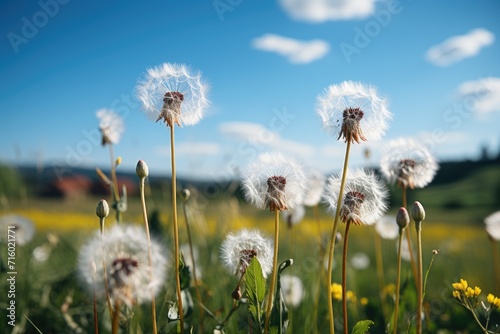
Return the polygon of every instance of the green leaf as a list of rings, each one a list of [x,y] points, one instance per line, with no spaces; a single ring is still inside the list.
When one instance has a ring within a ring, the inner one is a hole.
[[[369,327],[374,324],[374,322],[370,320],[361,320],[355,325],[353,329],[352,334],[364,334],[367,332],[368,332]]]
[[[245,273],[246,293],[248,300],[248,307],[251,314],[256,323],[260,325],[261,321],[262,313],[262,306],[265,296],[266,285],[266,281],[263,275],[262,268],[257,258],[253,257]]]
[[[283,296],[281,292],[281,275],[284,270],[293,264],[293,260],[289,259],[281,263],[278,268],[277,279],[277,284],[273,306],[270,319],[271,333],[278,333],[276,334],[286,333],[288,327],[289,317],[289,312],[284,301]]]

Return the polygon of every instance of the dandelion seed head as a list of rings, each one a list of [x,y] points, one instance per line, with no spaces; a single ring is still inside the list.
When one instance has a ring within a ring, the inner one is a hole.
[[[260,232],[256,230],[248,230],[244,229],[235,234],[229,234],[223,242],[221,246],[221,251],[220,255],[223,265],[231,272],[237,274],[238,272],[245,273],[247,268],[250,264],[251,259],[255,257],[258,259],[261,265],[264,277],[266,277],[271,273],[273,261],[273,253],[272,244],[270,240],[262,236]]]
[[[322,195],[326,177],[320,171],[312,170],[308,175],[306,179],[306,189],[303,200],[303,204],[306,206],[316,206],[321,200]]]
[[[391,215],[384,215],[376,222],[375,227],[376,232],[384,239],[389,240],[393,240],[397,238],[399,234],[399,227],[396,222],[396,217]]]
[[[11,215],[5,215],[0,218],[0,231],[1,233],[0,238],[6,242],[10,239],[14,238],[16,245],[23,246],[30,242],[32,240],[35,233],[35,228],[33,222],[27,218],[19,215],[9,214]]]
[[[500,211],[498,211],[494,213],[485,218],[485,220],[484,220],[487,233],[494,240],[499,241],[500,239]]]
[[[388,121],[391,117],[391,113],[387,109],[388,102],[384,99],[379,97],[375,87],[351,81],[345,81],[338,85],[331,85],[321,94],[317,98],[317,112],[321,119],[323,124],[323,128],[338,139],[342,138],[345,141],[357,142],[371,140],[376,140],[380,139],[388,128]]]
[[[295,307],[299,306],[303,299],[305,294],[303,285],[302,281],[298,276],[285,274],[281,276],[280,282],[281,284],[281,290],[285,304],[290,307]]]
[[[151,119],[157,122],[161,120],[165,122],[167,126],[172,127],[176,124],[179,126],[188,126],[196,124],[203,118],[205,110],[209,104],[207,96],[209,90],[208,85],[202,80],[201,73],[191,71],[186,65],[165,63],[164,64],[148,69],[146,73],[136,87],[137,95],[142,104],[143,109],[146,115]]]
[[[248,165],[243,172],[243,187],[246,200],[261,210],[268,208],[272,211],[277,210],[281,211],[294,208],[302,203],[303,198],[306,187],[306,176],[301,165],[294,160],[279,153],[263,153],[258,156],[257,160]]]
[[[398,184],[399,186],[412,189],[417,188],[423,188],[432,181],[438,169],[438,164],[436,160],[424,146],[411,139],[400,138],[389,142],[382,155],[380,164],[382,173],[388,182],[392,184]]]
[[[373,225],[384,214],[387,208],[386,200],[387,196],[387,190],[383,184],[379,181],[373,173],[366,172],[360,168],[353,170],[348,170],[345,183],[344,194],[339,214],[342,221],[346,223],[349,222],[358,225]],[[329,207],[330,211],[335,214],[337,207],[337,202],[340,190],[341,180],[341,176],[337,174],[329,177],[326,185],[324,198]]]
[[[130,305],[150,300],[152,295],[156,295],[160,290],[165,279],[167,263],[164,250],[156,240],[151,240],[152,266],[149,265],[148,254],[148,243],[144,228],[127,224],[120,224],[104,231],[103,236],[98,232],[82,247],[79,253],[78,268],[81,279],[91,289],[96,284],[96,293],[101,296],[106,294],[104,281],[105,271],[108,281],[108,287],[111,298],[120,300]],[[95,282],[92,277],[93,273],[89,269],[92,264],[96,265]]]
[[[96,115],[99,120],[99,128],[101,132],[102,136],[102,145],[111,144],[118,144],[124,131],[124,122],[122,118],[118,114],[113,111],[109,109],[101,109],[96,112]]]

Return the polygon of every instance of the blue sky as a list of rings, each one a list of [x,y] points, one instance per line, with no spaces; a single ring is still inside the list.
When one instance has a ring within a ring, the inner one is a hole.
[[[344,145],[321,130],[321,122],[315,111],[316,97],[329,85],[351,80],[372,84],[390,101],[390,110],[394,115],[383,141],[356,145],[352,153],[352,166],[364,164],[362,151],[368,147],[373,151],[372,164],[378,163],[378,152],[389,140],[401,137],[417,137],[441,160],[478,157],[480,145],[487,144],[496,154],[500,145],[500,42],[500,3],[496,1],[406,1],[244,0],[149,2],[42,0],[38,2],[1,1],[1,38],[0,129],[0,161],[6,163],[44,163],[46,168],[57,168],[62,172],[78,166],[108,168],[109,152],[98,143],[96,111],[102,108],[115,109],[124,119],[126,129],[114,152],[123,158],[123,170],[131,170],[140,158],[145,160],[154,174],[169,174],[169,131],[163,124],[151,122],[142,112],[134,92],[137,81],[147,68],[166,62],[183,63],[201,71],[211,88],[209,97],[211,105],[202,121],[197,125],[176,130],[178,175],[209,178],[226,177],[237,167],[242,168],[261,151],[281,150],[324,172],[341,168]]]

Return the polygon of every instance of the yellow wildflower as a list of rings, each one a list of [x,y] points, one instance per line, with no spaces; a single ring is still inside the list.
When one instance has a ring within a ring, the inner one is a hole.
[[[481,288],[480,288],[476,286],[475,285],[474,291],[474,295],[477,296],[481,293]]]
[[[462,279],[460,279],[460,282],[453,283],[452,285],[454,289],[466,292],[468,287],[468,284],[466,280]]]
[[[490,303],[492,308],[496,308],[500,307],[500,298],[497,297],[490,293],[487,297],[487,301]]]
[[[336,283],[332,283],[331,287],[332,297],[334,299],[339,301],[342,300],[342,287],[341,285]]]
[[[351,302],[355,303],[357,300],[356,296],[354,292],[350,290],[349,289],[346,293],[346,295],[347,301],[351,301]]]
[[[363,296],[360,300],[361,305],[366,306],[368,303],[368,298],[364,297]]]
[[[491,304],[495,303],[494,302],[495,297],[494,295],[490,293],[490,294],[487,295],[487,301]]]

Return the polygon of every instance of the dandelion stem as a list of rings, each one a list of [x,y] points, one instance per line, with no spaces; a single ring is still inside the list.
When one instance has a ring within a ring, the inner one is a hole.
[[[110,295],[108,282],[107,271],[107,267],[104,255],[105,256],[103,239],[104,227],[105,218],[103,217],[104,218],[100,218],[100,224],[101,246],[101,250],[103,257],[102,266],[103,264],[103,270],[104,282],[106,293],[106,297],[109,314],[112,320],[113,314],[113,308],[112,308]]]
[[[184,327],[184,320],[182,302],[181,288],[180,283],[179,264],[179,246],[178,223],[177,210],[176,169],[175,160],[174,129],[174,125],[170,126],[171,161],[172,204],[173,221],[174,239],[174,250],[175,266],[176,288],[178,304],[180,326],[182,334]]]
[[[421,222],[416,220],[415,224],[417,233],[417,250],[418,272],[418,276],[417,283],[418,281],[417,292],[417,305],[416,326],[417,334],[422,334],[422,311],[423,297],[422,284],[423,280],[422,259],[422,254],[421,231]]]
[[[348,325],[347,304],[347,291],[346,287],[347,283],[346,278],[346,264],[347,260],[348,240],[348,235],[350,228],[351,222],[347,220],[344,238],[343,252],[342,269],[342,298],[343,320],[343,330],[344,334],[348,334]]]
[[[332,270],[333,266],[334,250],[336,234],[340,217],[340,208],[342,203],[343,197],[344,187],[347,174],[347,169],[351,142],[350,138],[347,138],[347,142],[344,163],[343,167],[341,183],[340,188],[335,215],[330,241],[329,254],[327,274],[328,283],[327,288],[327,295],[329,316],[330,334],[334,334],[334,319],[333,304],[331,287],[332,281]]]
[[[98,334],[99,330],[98,321],[97,302],[96,294],[95,279],[95,271],[92,276],[93,284],[93,307],[94,325],[94,334]],[[94,267],[95,269],[95,264]]]
[[[500,293],[500,261],[498,247],[496,240],[495,240],[491,237],[489,237],[491,243],[492,249],[492,254],[494,266],[494,277],[495,287],[496,293]]]
[[[119,298],[117,298],[115,303],[115,307],[112,319],[112,334],[118,334],[119,321],[120,317],[120,313],[121,303]]]
[[[196,268],[196,263],[194,255],[192,239],[191,236],[189,220],[187,212],[187,200],[183,204],[183,211],[185,219],[187,233],[188,239],[189,248],[192,261],[193,271],[193,277],[195,288],[196,294],[200,304],[199,332],[204,333],[203,323],[204,313],[204,308],[200,305],[203,303],[202,298],[201,292],[199,287]]]
[[[401,265],[402,252],[403,232],[404,229],[400,228],[399,231],[398,243],[397,262],[397,271],[396,284],[395,291],[396,295],[395,300],[394,316],[393,327],[393,334],[397,334],[398,311],[400,294],[400,287]]]
[[[318,332],[317,325],[318,314],[320,294],[320,290],[322,275],[323,267],[321,264],[319,267],[318,277],[316,286],[315,291],[314,304],[312,316],[312,325],[314,329]],[[321,228],[318,205],[314,205],[313,210],[314,216],[317,222],[319,242],[320,252],[320,259],[324,259],[324,251],[322,246],[321,233]]]
[[[113,146],[112,144],[108,144],[110,156],[111,164],[111,179],[112,183],[111,190],[113,193],[113,202],[115,205],[116,215],[116,219],[118,223],[122,223],[122,216],[121,212],[117,206],[120,200],[119,192],[118,187],[118,183],[116,173],[116,164],[114,158],[114,151]]]
[[[140,193],[143,218],[145,226],[145,230],[147,238],[148,246],[148,256],[150,275],[151,283],[154,279],[153,274],[153,270],[152,255],[150,234],[145,200],[145,196],[144,192],[145,184],[144,186],[145,177],[140,177]],[[158,333],[157,332],[156,315],[156,309],[155,296],[152,290],[151,292],[151,296],[152,318],[152,329],[154,334]]]
[[[265,323],[264,330],[264,334],[267,334],[269,331],[269,326],[271,310],[273,301],[274,289],[276,281],[276,276],[278,257],[279,230],[279,215],[280,211],[275,209],[275,222],[274,245],[273,268],[272,270],[270,287],[268,294],[268,299],[266,311]]]
[[[409,227],[407,230],[406,228],[406,238],[408,246],[410,256],[410,260],[412,268],[412,270],[415,282],[415,285],[418,291],[418,286],[419,284],[417,274],[418,276],[416,262],[414,254],[411,239],[411,235]],[[402,207],[406,208],[407,206],[407,190],[406,186],[402,186],[402,195],[403,203]]]

